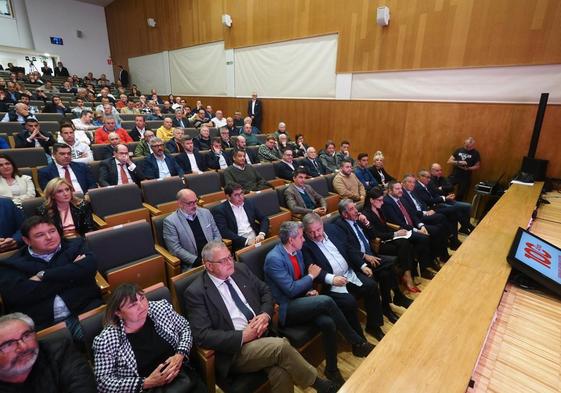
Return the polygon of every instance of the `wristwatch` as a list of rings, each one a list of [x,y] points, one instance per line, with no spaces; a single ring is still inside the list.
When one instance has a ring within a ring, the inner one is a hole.
[[[44,276],[45,272],[46,271],[40,271],[35,275],[41,280],[42,280]]]

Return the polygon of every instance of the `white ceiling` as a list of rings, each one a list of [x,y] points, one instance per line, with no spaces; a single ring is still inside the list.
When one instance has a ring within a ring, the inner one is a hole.
[[[106,6],[113,2],[115,0],[75,0],[78,1],[83,2],[105,7]]]

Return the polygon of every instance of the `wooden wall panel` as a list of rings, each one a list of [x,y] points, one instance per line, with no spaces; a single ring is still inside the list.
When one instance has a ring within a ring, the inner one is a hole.
[[[227,48],[238,48],[337,32],[339,37],[337,72],[366,72],[386,70],[468,67],[499,65],[561,63],[561,0],[401,0],[226,0],[214,1],[192,0],[117,0],[105,8],[112,56],[116,63],[125,63],[129,57],[192,46],[224,39]],[[391,11],[390,27],[381,28],[375,24],[376,7],[387,4]],[[233,17],[233,26],[229,29],[223,28],[219,19],[224,12]],[[159,25],[154,29],[147,28],[146,17],[155,17]]]
[[[439,162],[446,168],[446,161],[454,149],[461,146],[466,136],[474,136],[482,156],[482,168],[476,174],[475,179],[496,179],[504,172],[506,176],[513,176],[520,168],[522,158],[527,152],[538,105],[506,104],[470,104],[448,103],[365,101],[264,99],[264,116],[263,129],[268,132],[276,130],[278,121],[284,121],[292,137],[297,133],[303,133],[308,142],[320,149],[329,138],[338,143],[345,138],[351,142],[351,150],[355,156],[362,151],[372,154],[377,150],[382,150],[386,158],[386,165],[390,173],[397,176],[429,167],[432,162]],[[561,138],[561,105],[548,106],[538,149],[538,158],[549,159],[548,176],[561,178],[561,162],[558,151]],[[197,99],[229,114],[239,110],[245,114],[248,100],[236,98],[214,97],[184,97],[193,104]]]

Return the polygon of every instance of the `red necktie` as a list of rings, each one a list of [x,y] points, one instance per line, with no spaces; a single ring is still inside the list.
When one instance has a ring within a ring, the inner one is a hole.
[[[120,164],[122,163],[118,164],[120,165],[121,183],[122,184],[128,184],[129,182],[127,175],[127,174],[124,168],[124,164]]]
[[[413,225],[413,222],[409,214],[402,204],[401,201],[397,200],[396,202],[406,221],[407,225]]]
[[[298,262],[297,257],[294,255],[290,255],[289,257],[291,261],[294,271],[294,278],[295,280],[299,280],[301,277],[302,276],[300,268]]]
[[[71,176],[69,171],[68,166],[64,166],[63,168],[65,172],[64,175],[65,179],[68,183],[72,184]]]

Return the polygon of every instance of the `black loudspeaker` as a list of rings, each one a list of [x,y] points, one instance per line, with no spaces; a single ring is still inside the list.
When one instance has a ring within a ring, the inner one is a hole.
[[[535,181],[541,181],[545,180],[548,162],[547,160],[532,158],[524,156],[522,165],[521,172],[525,172],[533,175]]]

